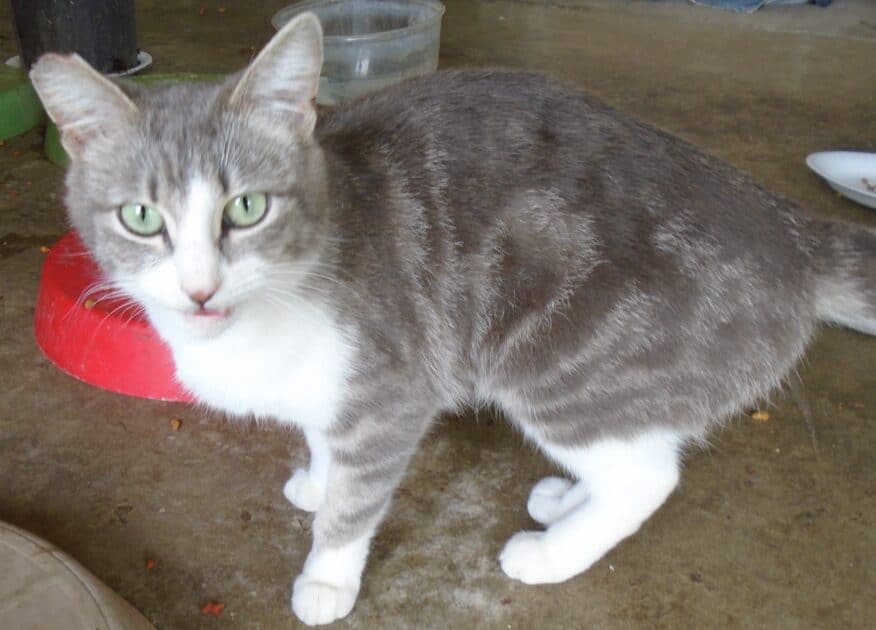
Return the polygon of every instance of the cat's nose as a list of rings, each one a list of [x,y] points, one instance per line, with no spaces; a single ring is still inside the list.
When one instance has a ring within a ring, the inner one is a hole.
[[[218,285],[206,288],[200,288],[196,290],[187,292],[191,300],[198,304],[201,309],[205,308],[205,304],[213,297],[218,289]]]

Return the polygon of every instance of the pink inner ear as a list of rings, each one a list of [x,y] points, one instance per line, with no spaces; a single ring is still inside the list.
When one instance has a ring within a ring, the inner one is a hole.
[[[103,126],[97,113],[89,113],[89,115],[77,122],[69,123],[58,121],[58,125],[61,143],[67,152],[71,157],[76,156],[81,154],[87,144],[102,135],[107,135]]]
[[[61,131],[60,136],[61,143],[70,158],[73,158],[80,155],[84,151],[85,143],[75,132],[65,132]]]

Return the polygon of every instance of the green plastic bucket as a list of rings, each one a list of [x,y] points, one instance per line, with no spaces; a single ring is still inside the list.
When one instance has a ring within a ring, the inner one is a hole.
[[[40,124],[44,117],[44,112],[36,93],[25,73],[19,69],[0,63],[0,140],[4,140],[24,133]]]

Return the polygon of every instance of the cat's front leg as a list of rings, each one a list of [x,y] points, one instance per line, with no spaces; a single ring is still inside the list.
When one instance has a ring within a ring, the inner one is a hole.
[[[313,527],[313,545],[304,566],[293,587],[292,608],[299,619],[309,625],[328,624],[349,614],[356,601],[368,553],[369,543],[388,508],[392,495],[402,476],[424,430],[436,409],[410,410],[395,417],[391,413],[378,418],[365,418],[341,435],[334,433],[328,436],[329,458],[327,490],[324,503],[317,511]]]
[[[295,506],[305,511],[316,512],[325,500],[330,461],[330,452],[327,438],[321,430],[315,429],[308,429],[304,431],[310,454],[310,460],[308,468],[298,468],[286,483],[283,489],[284,496]]]
[[[369,532],[348,543],[336,546],[322,546],[314,545],[304,565],[302,572],[296,579],[293,586],[292,607],[295,614],[306,625],[320,625],[330,623],[348,615],[354,607],[360,587],[362,574],[367,558],[370,540],[374,531],[373,527]]]

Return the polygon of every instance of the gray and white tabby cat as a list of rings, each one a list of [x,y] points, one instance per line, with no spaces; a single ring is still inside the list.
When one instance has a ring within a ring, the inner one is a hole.
[[[496,406],[570,476],[545,478],[532,489],[526,508],[545,529],[516,533],[498,556],[506,575],[530,584],[560,582],[581,573],[642,524],[677,486],[682,449],[705,439],[710,429],[776,387],[800,357],[821,319],[876,334],[876,235],[861,229],[809,219],[740,172],[669,135],[633,121],[582,94],[533,75],[458,71],[415,80],[319,116],[313,106],[321,65],[321,29],[316,17],[304,15],[283,28],[245,71],[217,84],[164,86],[150,90],[105,79],[75,56],[45,55],[32,70],[32,79],[70,154],[66,199],[71,220],[111,281],[140,304],[173,352],[179,378],[202,402],[232,414],[268,417],[303,428],[311,453],[309,469],[296,471],[283,490],[294,505],[315,512],[313,547],[292,590],[293,612],[309,625],[342,618],[353,609],[370,543],[417,444],[438,412],[466,404]]]

